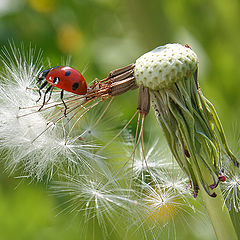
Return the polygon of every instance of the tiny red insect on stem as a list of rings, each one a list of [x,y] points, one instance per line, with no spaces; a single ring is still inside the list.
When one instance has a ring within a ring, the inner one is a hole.
[[[67,107],[63,99],[64,91],[64,90],[70,92],[74,93],[78,95],[85,95],[87,92],[87,85],[86,81],[80,72],[73,68],[66,66],[58,66],[42,71],[38,76],[38,82],[40,82],[44,81],[40,87],[39,89],[39,93],[40,97],[38,101],[40,100],[41,96],[41,91],[47,84],[51,84],[50,85],[44,94],[43,103],[40,109],[39,108],[40,111],[45,104],[45,103],[49,101],[50,100],[52,91],[54,87],[56,87],[62,89],[61,94],[61,99],[65,107],[65,113],[64,113],[66,116],[66,111]],[[48,100],[46,102],[46,95],[50,92]]]

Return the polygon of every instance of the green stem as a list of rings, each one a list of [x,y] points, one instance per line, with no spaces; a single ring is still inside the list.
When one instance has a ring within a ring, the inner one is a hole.
[[[224,200],[220,187],[215,188],[214,191],[217,195],[217,197],[215,198],[209,196],[206,192],[203,187],[200,183],[198,174],[194,165],[193,169],[196,175],[197,179],[199,183],[200,191],[204,204],[208,212],[208,214],[210,218],[218,240],[237,240],[238,238],[233,225],[229,212],[225,204],[224,205]],[[212,181],[212,177],[200,161],[198,161],[201,169],[202,175],[205,181],[210,184]]]

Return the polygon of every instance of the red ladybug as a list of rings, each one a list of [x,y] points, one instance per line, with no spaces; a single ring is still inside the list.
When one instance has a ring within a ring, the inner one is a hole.
[[[43,104],[39,110],[43,107],[46,102],[46,96],[49,91],[50,95],[48,100],[47,101],[50,99],[53,88],[56,87],[62,89],[61,94],[61,98],[65,107],[66,108],[68,108],[67,107],[63,100],[63,94],[64,90],[70,92],[80,95],[85,95],[87,92],[87,85],[86,81],[80,72],[79,72],[75,69],[68,66],[58,66],[42,71],[38,76],[38,82],[42,82],[43,80],[47,80],[40,86],[39,91],[40,97],[38,101],[40,100],[41,96],[41,91],[47,84],[51,84],[50,85],[47,89],[44,95]],[[65,115],[66,113],[66,109],[65,110]]]
[[[60,89],[80,95],[82,95],[86,94],[87,90],[87,85],[86,81],[80,72],[79,73],[76,69],[66,66],[56,66],[56,67],[45,70],[41,72],[38,76],[38,81],[40,82],[45,79],[46,79],[47,83],[45,81],[43,84],[45,85],[42,87],[40,87],[41,89],[47,85],[47,84],[48,83],[54,87],[60,88]]]

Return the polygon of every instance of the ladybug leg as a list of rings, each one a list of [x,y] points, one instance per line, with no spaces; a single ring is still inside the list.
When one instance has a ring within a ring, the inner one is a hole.
[[[52,88],[50,90],[49,96],[46,102],[47,104],[51,98],[51,97],[54,87],[52,85]]]
[[[60,98],[61,96],[61,99],[65,107],[64,114],[65,118],[67,114],[67,112],[66,114],[67,106],[64,101],[63,98],[64,94],[64,90],[62,90],[61,93]]]
[[[38,102],[41,98],[41,90],[46,86],[48,82],[46,80],[40,87],[38,91],[39,93],[39,99],[35,102]]]
[[[49,86],[44,94],[43,102],[42,106],[37,110],[40,111],[42,109],[46,102],[46,96],[49,91],[53,88],[53,86]]]

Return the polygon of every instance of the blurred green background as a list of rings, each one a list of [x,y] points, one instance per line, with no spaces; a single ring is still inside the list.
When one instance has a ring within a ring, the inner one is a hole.
[[[193,1],[189,0],[148,0],[67,0],[0,0],[0,46],[7,45],[9,40],[13,40],[17,45],[23,42],[27,45],[32,44],[43,51],[46,66],[51,62],[52,66],[58,65],[67,60],[71,55],[71,66],[83,72],[88,82],[92,81],[95,77],[103,78],[112,70],[134,62],[142,54],[158,46],[171,42],[188,43],[199,56],[200,62],[199,76],[202,91],[214,104],[219,114],[228,135],[232,134],[235,130],[232,126],[240,118],[240,98],[239,89],[240,69],[239,65],[240,61],[240,1],[236,0],[197,0]],[[82,226],[77,218],[64,214],[56,215],[60,210],[55,208],[59,203],[55,197],[50,195],[45,186],[41,184],[29,184],[7,176],[1,166],[0,185],[0,239],[81,239],[80,234]],[[120,111],[124,113],[127,119],[135,112],[137,99],[137,91],[124,94],[116,99]],[[177,239],[185,239],[189,237],[193,239],[215,239],[211,227],[194,223],[192,232],[186,233],[177,232]],[[157,125],[152,113],[147,121],[145,131],[149,131],[154,135],[154,129]],[[204,229],[201,234],[200,229]],[[206,236],[201,235],[205,232]]]

